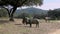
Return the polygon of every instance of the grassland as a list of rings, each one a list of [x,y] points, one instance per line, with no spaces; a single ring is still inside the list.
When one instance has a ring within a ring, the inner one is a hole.
[[[39,20],[39,28],[36,28],[36,24],[35,26],[34,23],[30,29],[29,25],[23,25],[22,23],[22,19],[15,19],[15,21],[14,22],[10,22],[7,18],[0,18],[0,34],[60,34],[60,20],[53,20],[52,22],[52,20],[49,22],[45,22],[45,20]]]

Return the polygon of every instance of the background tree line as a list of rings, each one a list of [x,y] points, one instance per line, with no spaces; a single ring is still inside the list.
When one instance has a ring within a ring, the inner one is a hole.
[[[58,10],[59,9],[55,9],[53,10],[49,10],[48,13],[48,17],[50,17],[54,19],[60,19],[60,9]]]
[[[47,14],[42,14],[44,13],[40,14],[30,14],[26,12],[24,12],[20,14],[15,17],[15,16],[13,17],[18,18],[29,17],[29,18],[32,17],[40,19],[44,19],[46,17],[50,17],[54,19],[60,19],[60,9],[58,10],[59,9],[56,9],[52,10],[48,10]],[[6,9],[2,8],[0,8],[0,17],[8,17],[8,13]]]
[[[2,8],[0,8],[0,17],[8,17],[8,14],[6,9]]]
[[[48,10],[47,14],[42,14],[44,13],[40,14],[32,14],[24,13],[24,12],[18,15],[17,18],[23,18],[24,16],[28,17],[32,17],[40,19],[44,19],[46,17],[51,17],[51,19],[60,19],[60,9],[58,10],[59,9],[56,9],[52,10]]]

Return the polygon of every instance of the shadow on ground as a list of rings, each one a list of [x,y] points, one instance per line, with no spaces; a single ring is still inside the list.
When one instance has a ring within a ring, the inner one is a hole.
[[[32,24],[32,27],[30,27],[29,23],[28,25],[20,24],[15,24],[16,26],[21,27],[30,28],[38,28],[40,27],[36,27],[35,25],[33,26]]]
[[[23,25],[21,24],[14,24],[17,25]]]
[[[9,23],[9,20],[0,20],[0,24]]]

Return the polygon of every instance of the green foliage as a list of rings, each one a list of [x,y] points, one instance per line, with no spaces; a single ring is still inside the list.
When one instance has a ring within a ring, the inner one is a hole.
[[[54,10],[49,10],[48,12],[48,16],[53,18],[56,19],[56,18],[59,19],[60,15],[60,11]]]
[[[0,17],[6,17],[7,15],[7,11],[5,9],[1,8],[0,11]]]
[[[29,17],[29,18],[33,16],[32,15],[27,13],[22,13],[18,15],[17,18]]]
[[[30,5],[42,5],[42,1],[44,0],[0,0],[0,5],[9,5],[19,7],[19,6]]]
[[[36,14],[35,13],[34,18],[43,19],[44,19],[46,15],[40,14]]]

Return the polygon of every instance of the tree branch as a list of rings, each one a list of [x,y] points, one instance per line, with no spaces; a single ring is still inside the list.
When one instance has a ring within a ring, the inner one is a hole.
[[[20,5],[19,7],[20,7],[28,0],[24,0]]]
[[[17,8],[18,7],[13,7],[11,12],[11,16],[13,16],[14,13]]]

